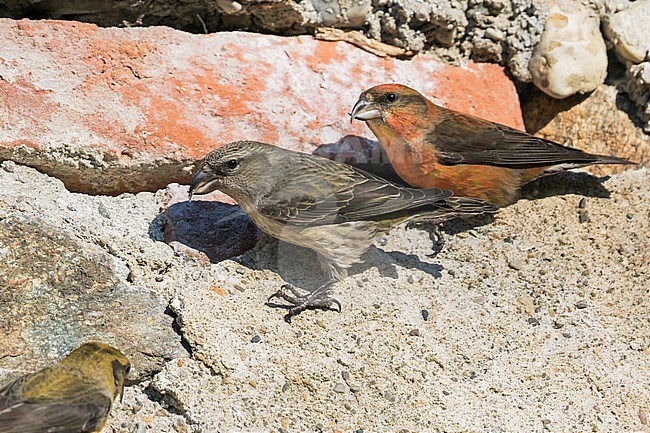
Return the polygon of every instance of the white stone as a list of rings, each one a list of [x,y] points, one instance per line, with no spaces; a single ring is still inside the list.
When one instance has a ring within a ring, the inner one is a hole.
[[[607,72],[607,56],[605,43],[599,29],[600,21],[593,11],[577,2],[571,2],[561,3],[557,2],[551,6],[549,15],[539,43],[535,48],[529,66],[534,84],[544,92],[555,98],[564,98],[577,93],[586,93],[594,90],[599,84],[603,83]]]
[[[627,9],[608,16],[604,20],[604,33],[606,38],[612,42],[615,52],[622,58],[630,61],[634,63],[641,63],[646,59],[650,50],[650,0],[643,0],[634,3]]]

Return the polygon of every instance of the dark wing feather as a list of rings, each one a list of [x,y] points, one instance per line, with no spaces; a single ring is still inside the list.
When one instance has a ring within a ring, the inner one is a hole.
[[[410,210],[426,206],[432,206],[438,201],[451,196],[451,192],[435,188],[424,190],[402,188],[387,181],[357,168],[322,158],[305,155],[301,155],[300,174],[294,177],[288,176],[279,179],[269,193],[258,202],[258,210],[265,216],[285,224],[311,226],[324,225],[349,221],[368,220],[386,220],[400,217]]]
[[[110,400],[104,396],[97,396],[105,401],[100,404],[90,403],[40,403],[20,402],[0,411],[0,433],[43,433],[47,432],[58,433],[88,433],[97,431],[110,409]]]
[[[16,403],[19,399],[19,393],[18,391],[28,376],[25,375],[5,385],[0,391],[0,412]]]
[[[629,163],[629,161],[618,158],[589,154],[580,150],[567,147],[551,141],[536,137],[524,132],[502,125],[448,110],[446,110],[440,115],[444,118],[427,134],[426,139],[435,145],[439,152],[438,157],[440,163],[449,165],[462,164],[479,164],[501,166],[515,168],[527,168],[566,163],[588,164],[595,163]]]

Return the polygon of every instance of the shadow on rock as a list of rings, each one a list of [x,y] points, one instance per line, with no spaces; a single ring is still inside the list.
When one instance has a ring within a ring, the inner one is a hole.
[[[445,236],[453,236],[463,232],[466,232],[476,228],[491,224],[495,221],[495,215],[473,215],[475,216],[461,217],[444,222],[441,227],[441,231],[443,236],[443,241]],[[433,255],[437,254],[440,250],[445,248],[445,245],[435,245],[435,238],[432,232],[428,229],[432,243]]]
[[[256,247],[236,259],[239,263],[253,270],[269,270],[281,276],[284,281],[294,286],[310,291],[315,289],[328,280],[320,266],[315,251],[283,242],[265,235]],[[398,275],[394,266],[399,265],[409,269],[417,269],[430,274],[436,278],[441,276],[442,266],[420,260],[418,256],[397,251],[386,252],[372,245],[362,256],[362,263],[355,264],[349,270],[350,276],[362,273],[371,268],[377,267],[382,276],[397,279]]]
[[[527,199],[536,199],[554,196],[572,194],[580,195],[588,197],[605,198],[610,198],[610,192],[601,184],[610,178],[609,176],[599,177],[583,172],[567,171],[550,176],[538,179],[523,187],[520,196]]]
[[[346,135],[336,142],[322,144],[312,152],[314,155],[321,156],[336,161],[345,163],[361,169],[386,179],[399,185],[406,185],[396,173],[387,156],[377,141],[370,140],[356,135]]]
[[[171,205],[154,219],[150,225],[150,236],[156,240],[168,243],[176,250],[191,256],[193,250],[204,253],[212,263],[238,256],[249,250],[257,243],[260,233],[255,225],[239,206],[212,201],[203,201],[196,200],[175,203]]]

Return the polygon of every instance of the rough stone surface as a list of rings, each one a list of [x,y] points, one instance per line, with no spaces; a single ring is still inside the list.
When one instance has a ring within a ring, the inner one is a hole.
[[[644,131],[650,135],[650,61],[635,65],[628,65],[626,72],[626,80],[623,85],[625,90],[636,106],[638,115],[641,121]]]
[[[519,0],[514,2],[501,0],[443,0],[434,2],[414,0],[304,0],[300,1],[284,0],[270,2],[255,0],[187,0],[180,2],[165,0],[138,2],[121,0],[106,2],[71,0],[19,0],[0,4],[0,16],[39,19],[64,19],[90,22],[105,26],[117,26],[124,27],[165,25],[190,32],[201,33],[240,30],[288,35],[312,33],[322,27],[363,30],[370,37],[414,52],[429,50],[446,59],[456,62],[471,58],[489,60],[508,65],[517,79],[529,82],[528,61],[543,27],[547,7],[543,0]]]
[[[523,99],[522,109],[527,130],[536,135],[593,153],[613,155],[627,158],[644,166],[650,165],[650,137],[639,128],[626,112],[634,112],[634,105],[616,87],[603,84],[589,95],[577,95],[561,100],[556,100],[536,89]],[[604,175],[619,172],[630,168],[623,166],[590,166],[588,170],[599,175]]]
[[[35,188],[15,189],[11,186],[0,190],[0,307],[0,380],[8,373],[27,372],[51,363],[85,341],[100,340],[122,348],[136,366],[133,377],[142,378],[160,370],[165,361],[184,354],[180,337],[172,330],[173,318],[165,314],[165,301],[156,291],[128,282],[132,279],[128,265],[111,254],[112,243],[101,236],[101,224],[112,226],[115,221],[110,219],[114,209],[107,211],[108,217],[100,216],[97,207],[105,205],[79,197],[71,197],[59,181],[38,175],[42,183]],[[13,166],[11,162],[5,162],[0,173],[1,183],[20,187],[25,181],[25,177],[36,174],[20,166],[10,173],[6,169]],[[120,233],[127,233],[130,228],[119,228]]]
[[[469,23],[466,35],[460,44],[461,52],[466,51],[471,52],[471,58],[480,61],[495,62],[506,65],[517,80],[524,82],[532,81],[529,64],[534,48],[539,41],[548,12],[547,4],[543,1],[530,0],[514,1],[489,0],[485,1],[469,1],[466,13]]]
[[[632,4],[629,8],[607,16],[603,21],[603,28],[605,37],[613,44],[614,52],[623,59],[635,63],[640,63],[646,60],[650,60],[648,56],[650,51],[650,32],[646,26],[640,23],[645,20],[646,24],[650,13],[650,0],[640,0]]]
[[[217,146],[236,139],[256,139],[310,152],[323,143],[334,143],[347,134],[360,135],[365,129],[361,121],[350,124],[348,114],[360,93],[373,85],[394,81],[413,86],[440,103],[465,112],[518,127],[522,124],[515,87],[500,66],[470,63],[461,67],[449,66],[425,54],[408,61],[379,58],[346,43],[317,41],[308,36],[289,38],[241,33],[222,33],[206,36],[192,35],[165,28],[104,29],[81,23],[0,20],[0,155],[0,159],[11,159],[60,178],[70,190],[106,194],[159,189],[172,182],[188,183],[196,160]]]
[[[472,228],[462,223],[452,224],[447,229],[458,234],[435,259],[427,258],[431,243],[425,232],[396,230],[384,246],[367,254],[367,263],[354,270],[351,278],[337,285],[337,297],[345,303],[342,314],[318,312],[297,318],[291,326],[279,320],[281,312],[264,307],[263,302],[284,281],[318,284],[318,269],[311,256],[298,249],[266,239],[238,260],[205,266],[196,290],[181,292],[172,307],[198,363],[172,363],[152,382],[166,408],[184,415],[190,427],[212,432],[233,430],[290,431],[317,430],[319,424],[332,431],[478,431],[498,428],[502,431],[534,431],[547,419],[560,433],[596,428],[613,431],[625,426],[641,428],[635,407],[647,398],[645,366],[649,353],[647,262],[647,172],[628,172],[605,183],[613,196],[599,199],[603,189],[583,175],[562,175],[563,182],[537,183],[537,195],[558,194],[563,183],[594,197],[587,200],[590,222],[579,224],[579,196],[570,195],[520,202],[504,210],[494,223]],[[520,272],[507,271],[512,256],[523,261]],[[132,422],[129,411],[118,414],[115,422]],[[531,309],[520,310],[522,297],[530,298]],[[421,318],[422,307],[432,313],[427,322]],[[566,325],[555,329],[557,319]],[[261,343],[250,341],[259,334]]]
[[[39,217],[47,224],[88,244],[78,254],[94,254],[98,264],[112,262],[122,283],[155,292],[160,312],[169,306],[191,355],[166,361],[154,378],[127,385],[123,403],[117,402],[105,433],[259,431],[422,431],[536,431],[549,424],[557,432],[594,431],[643,431],[639,410],[648,411],[650,342],[648,278],[650,176],[646,170],[624,172],[602,182],[578,172],[534,183],[521,201],[499,212],[494,221],[457,222],[445,225],[447,246],[435,257],[431,257],[431,240],[427,232],[398,228],[366,254],[366,264],[353,267],[351,277],[335,286],[336,296],[344,304],[342,313],[309,311],[288,324],[281,320],[283,312],[263,305],[267,297],[285,281],[310,287],[322,277],[311,253],[264,237],[253,249],[235,259],[215,263],[175,252],[169,246],[153,240],[163,236],[158,219],[173,194],[169,191],[107,197],[68,193],[62,183],[30,168],[6,162],[1,165],[2,200],[14,219]],[[523,261],[519,272],[508,268],[513,257]],[[19,372],[0,369],[0,382]],[[589,211],[589,222],[579,223],[579,211]],[[179,343],[160,342],[159,350],[169,350]],[[13,355],[0,357],[3,367],[12,361]],[[53,339],[50,347],[39,354],[59,350]],[[342,393],[333,391],[338,383],[344,384]],[[141,320],[132,313],[126,323]],[[142,368],[137,356],[133,368]]]
[[[577,2],[559,1],[551,7],[540,41],[536,46],[530,61],[530,70],[534,84],[544,92],[555,98],[564,98],[577,93],[588,93],[604,82],[607,72],[608,63],[605,43],[600,32],[600,20],[593,10]]]

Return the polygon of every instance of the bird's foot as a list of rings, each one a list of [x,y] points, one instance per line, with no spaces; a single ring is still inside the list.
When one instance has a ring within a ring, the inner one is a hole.
[[[329,284],[322,286],[313,292],[303,293],[290,284],[283,284],[279,290],[268,298],[267,305],[274,307],[288,308],[288,312],[283,319],[287,322],[291,324],[291,318],[299,314],[308,309],[315,309],[332,310],[341,312],[341,303],[337,300],[329,296],[327,288]],[[271,303],[273,298],[278,298],[288,303],[290,306]]]
[[[435,257],[440,251],[444,245],[445,241],[444,236],[441,230],[442,225],[439,221],[433,220],[422,219],[420,220],[412,221],[408,222],[406,228],[411,229],[415,228],[429,231],[431,236],[433,237],[434,243],[433,247],[434,251],[433,253],[428,255],[430,257]]]

